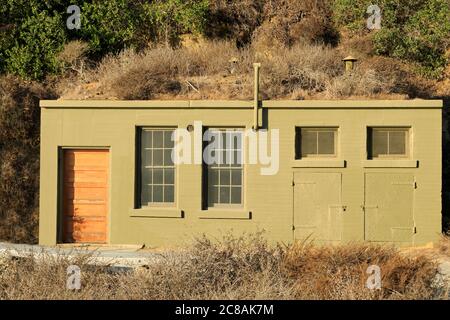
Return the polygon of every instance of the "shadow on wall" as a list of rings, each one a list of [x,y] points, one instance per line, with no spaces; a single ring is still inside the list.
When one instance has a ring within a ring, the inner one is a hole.
[[[442,136],[442,227],[444,233],[450,233],[450,109],[450,96],[445,96],[443,97],[436,97],[439,99],[443,99],[444,103],[442,122],[443,120],[442,127],[443,131]]]

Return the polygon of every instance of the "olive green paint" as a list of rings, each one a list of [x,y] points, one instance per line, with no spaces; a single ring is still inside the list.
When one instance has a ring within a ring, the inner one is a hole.
[[[252,128],[254,120],[254,101],[111,101],[43,100],[41,104],[41,163],[39,243],[45,245],[56,245],[58,237],[58,153],[61,148],[101,147],[110,149],[110,181],[109,244],[144,244],[148,247],[185,245],[200,234],[217,237],[231,230],[236,234],[264,230],[271,241],[289,242],[307,235],[308,224],[319,231],[311,236],[319,242],[377,241],[394,242],[400,245],[422,245],[437,240],[441,231],[441,127],[442,100],[295,101],[261,101],[259,110],[261,128],[280,129],[280,166],[278,174],[271,176],[260,175],[261,165],[244,165],[244,207],[240,209],[218,209],[202,210],[202,165],[178,165],[176,177],[176,206],[172,208],[135,209],[135,133],[138,126],[170,126],[184,128],[196,121],[202,121],[204,126],[231,126]],[[367,160],[366,137],[368,126],[411,126],[411,158],[399,160]],[[338,127],[338,155],[335,159],[295,160],[295,126]],[[386,190],[399,195],[400,201],[385,210],[386,203],[393,203]],[[330,207],[330,212],[320,211],[315,215],[313,210],[321,206]],[[316,202],[308,202],[304,192],[316,197]],[[301,185],[306,182],[318,185],[316,189],[307,184]]]

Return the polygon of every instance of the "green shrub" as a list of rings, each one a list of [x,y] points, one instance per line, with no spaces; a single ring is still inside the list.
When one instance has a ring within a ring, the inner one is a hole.
[[[139,11],[139,28],[141,35],[143,32],[145,38],[153,42],[163,42],[174,45],[178,44],[179,36],[184,33],[191,33],[196,34],[203,33],[207,20],[207,16],[209,5],[209,0],[154,0],[156,1],[144,3]]]
[[[80,36],[90,44],[90,49],[94,52],[103,54],[109,52],[113,52],[131,44],[135,30],[135,17],[129,0],[104,0],[102,1],[94,1],[91,3],[85,2],[81,8],[81,28],[77,31],[73,31],[74,35],[79,32]]]
[[[379,0],[378,4],[382,12],[381,29],[374,34],[374,47],[375,53],[407,60],[418,64],[420,72],[431,77],[440,77],[448,61],[445,54],[450,42],[450,8],[448,0]],[[334,18],[338,26],[346,28],[351,31],[361,31],[366,28],[367,10],[372,1],[368,0],[334,0]]]
[[[392,34],[383,28],[375,39],[375,49],[377,53],[388,54],[398,58],[414,61],[420,64],[420,71],[425,74],[434,77],[438,77],[442,74],[444,69],[448,62],[445,52],[450,43],[450,7],[448,2],[441,0],[429,0],[423,8],[419,10],[404,24],[403,28],[399,28]],[[392,42],[398,43],[393,49]]]
[[[73,3],[68,0],[3,0],[0,10],[0,73],[6,70],[25,78],[42,79],[48,74],[56,74],[60,69],[60,65],[56,57],[69,40],[83,40],[88,43],[91,54],[91,58],[98,59],[111,52],[115,53],[126,47],[143,48],[151,42],[164,42],[172,44],[176,44],[181,33],[198,33],[203,32],[209,7],[209,0],[155,0],[151,1],[119,0],[96,0],[92,1],[82,0],[78,1],[81,11],[81,29],[68,30],[66,26],[66,20],[70,15],[65,11]]]
[[[14,45],[6,50],[6,62],[8,71],[26,78],[38,79],[43,78],[46,73],[57,73],[59,65],[55,55],[61,50],[66,40],[66,35],[61,25],[62,20],[60,15],[49,16],[44,10],[25,19],[23,23],[16,29]]]

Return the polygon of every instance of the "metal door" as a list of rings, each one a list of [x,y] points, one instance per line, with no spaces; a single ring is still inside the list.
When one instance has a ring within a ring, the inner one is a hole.
[[[366,173],[365,178],[365,203],[363,207],[365,218],[365,239],[369,241],[382,241],[393,242],[411,241],[415,230],[414,225],[413,212],[415,181],[414,175],[405,173]]]
[[[342,177],[341,173],[294,173],[294,239],[303,239],[308,238],[316,240],[323,240],[328,241],[341,240],[342,234],[342,218],[344,210],[341,199]]]

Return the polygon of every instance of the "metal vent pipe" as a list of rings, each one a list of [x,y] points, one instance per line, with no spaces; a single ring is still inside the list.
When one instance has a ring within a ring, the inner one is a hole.
[[[259,88],[259,77],[261,64],[259,63],[255,63],[253,64],[254,70],[254,121],[253,130],[257,131],[259,128]]]

